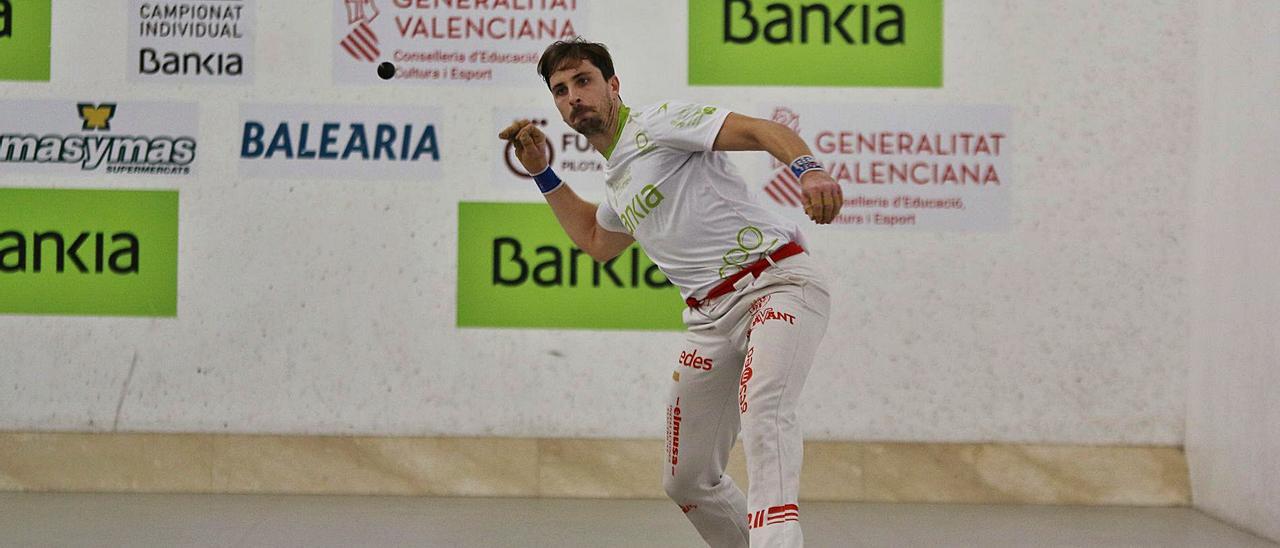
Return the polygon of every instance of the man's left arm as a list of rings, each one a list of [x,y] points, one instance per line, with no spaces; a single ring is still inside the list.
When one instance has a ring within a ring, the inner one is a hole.
[[[804,206],[806,214],[818,224],[828,224],[837,216],[843,203],[842,189],[823,168],[812,168],[815,164],[803,158],[813,159],[811,151],[801,138],[789,128],[775,122],[729,112],[713,144],[713,150],[732,151],[766,151],[780,162],[789,166],[795,171],[802,170],[800,180],[805,201]]]

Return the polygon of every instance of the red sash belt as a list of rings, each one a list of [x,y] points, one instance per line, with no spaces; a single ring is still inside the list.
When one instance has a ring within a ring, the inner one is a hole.
[[[707,302],[734,291],[734,285],[748,274],[758,278],[759,274],[771,266],[768,259],[760,259],[731,276],[712,288],[702,300],[698,300],[691,297],[687,298],[686,303],[689,307],[696,309]],[[778,262],[784,259],[804,252],[803,247],[794,242],[788,242],[777,249],[768,257],[774,262]]]

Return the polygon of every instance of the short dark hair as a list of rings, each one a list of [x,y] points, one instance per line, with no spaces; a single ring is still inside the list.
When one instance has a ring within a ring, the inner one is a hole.
[[[549,87],[549,79],[552,73],[558,70],[564,65],[576,60],[587,60],[600,69],[605,80],[611,79],[615,74],[612,60],[606,46],[602,43],[590,42],[579,36],[571,40],[565,40],[554,42],[545,49],[538,63],[538,71]]]

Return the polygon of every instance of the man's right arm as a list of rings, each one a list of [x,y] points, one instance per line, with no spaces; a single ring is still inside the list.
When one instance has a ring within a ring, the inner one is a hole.
[[[566,184],[561,184],[559,188],[544,195],[560,223],[575,245],[590,255],[595,261],[604,262],[617,256],[635,241],[629,234],[610,231],[600,226],[596,218],[597,206],[581,198]]]
[[[596,219],[596,206],[580,198],[568,185],[561,182],[554,190],[544,191],[544,196],[551,207],[562,227],[575,245],[587,253],[595,260],[601,262],[614,258],[635,241],[629,234],[609,231],[600,226]],[[512,141],[515,145],[517,157],[529,173],[539,174],[548,168],[544,151],[545,137],[538,128],[527,120],[521,120],[504,129],[498,137]]]

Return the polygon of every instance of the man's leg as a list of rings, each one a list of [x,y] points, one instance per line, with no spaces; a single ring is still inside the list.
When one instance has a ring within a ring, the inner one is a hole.
[[[748,547],[748,532],[743,517],[747,510],[746,498],[740,489],[725,472],[726,464],[740,426],[737,404],[737,385],[743,354],[730,346],[726,337],[717,337],[708,329],[701,332],[691,331],[676,360],[667,405],[667,457],[662,469],[664,489],[712,548]]]
[[[802,389],[827,325],[830,300],[825,290],[813,284],[799,285],[784,284],[775,286],[777,290],[753,299],[749,311],[747,351],[739,384],[741,421],[750,482],[747,520],[752,548],[803,546],[798,499],[800,473],[803,459],[803,438],[796,411]]]

